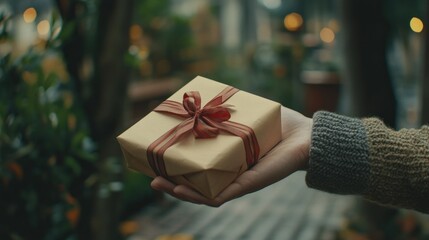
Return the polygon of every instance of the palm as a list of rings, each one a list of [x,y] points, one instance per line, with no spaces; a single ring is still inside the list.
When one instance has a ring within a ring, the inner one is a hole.
[[[261,159],[258,162],[255,166],[242,174],[230,185],[214,199],[208,199],[188,187],[181,185],[175,185],[161,177],[155,178],[152,182],[152,187],[158,190],[164,191],[182,200],[213,206],[219,206],[228,201],[246,194],[256,191],[274,183],[288,176],[298,170],[305,168],[307,164],[309,151],[312,120],[288,108],[282,107],[282,129],[283,140]]]

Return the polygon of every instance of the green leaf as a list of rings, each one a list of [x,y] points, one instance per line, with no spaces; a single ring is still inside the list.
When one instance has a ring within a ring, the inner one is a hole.
[[[65,159],[65,163],[66,167],[67,167],[74,173],[72,174],[79,175],[81,172],[81,167],[73,157],[67,156]]]
[[[73,34],[76,27],[76,22],[74,21],[72,22],[68,22],[62,26],[62,28],[61,32],[58,37],[59,39],[64,40],[68,40]]]

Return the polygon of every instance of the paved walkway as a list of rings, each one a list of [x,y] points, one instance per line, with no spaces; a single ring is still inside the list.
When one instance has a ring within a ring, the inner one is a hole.
[[[333,195],[307,188],[304,180],[305,172],[298,172],[286,179],[262,190],[225,204],[219,208],[213,208],[184,202],[168,197],[164,201],[146,207],[136,218],[139,230],[127,239],[132,240],[182,239],[205,240],[262,240],[267,239],[274,240],[278,239],[285,240],[291,239],[298,240],[334,240],[334,232],[339,228],[343,221],[342,213],[350,204],[351,197]],[[176,238],[168,238],[175,235]]]

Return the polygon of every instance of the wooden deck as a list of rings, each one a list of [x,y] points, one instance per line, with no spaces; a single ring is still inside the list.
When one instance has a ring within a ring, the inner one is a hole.
[[[219,208],[213,208],[184,202],[168,197],[163,201],[149,206],[139,213],[135,219],[138,226],[136,232],[127,239],[132,240],[171,240],[217,240],[221,239],[230,240],[236,240],[240,239],[247,240],[277,239],[316,240],[334,240],[336,232],[344,221],[342,212],[347,209],[351,202],[351,197],[333,195],[311,189],[305,186],[305,172],[298,172],[284,180],[260,191],[235,200],[224,205]]]

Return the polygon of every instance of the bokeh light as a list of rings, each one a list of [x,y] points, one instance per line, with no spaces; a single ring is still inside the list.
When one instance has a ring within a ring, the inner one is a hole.
[[[266,7],[270,9],[276,9],[280,7],[282,3],[281,0],[261,0],[262,4]]]
[[[30,23],[34,22],[37,16],[37,12],[36,9],[31,7],[32,8],[28,8],[24,11],[23,16],[23,18],[26,23]]]
[[[411,30],[417,33],[419,33],[423,31],[424,25],[422,20],[416,17],[413,17],[410,21],[410,26]]]
[[[130,27],[130,31],[129,32],[131,41],[136,41],[140,39],[143,34],[143,30],[142,30],[141,26],[138,25],[138,24],[134,24]]]
[[[297,13],[289,13],[284,19],[284,25],[287,30],[292,31],[296,31],[300,29],[303,23],[303,19],[301,15]]]
[[[39,22],[37,26],[37,31],[40,36],[47,36],[49,34],[50,30],[50,24],[48,20],[43,20]]]
[[[323,42],[328,43],[332,43],[335,39],[335,34],[333,30],[327,27],[324,27],[320,32],[320,37]]]

